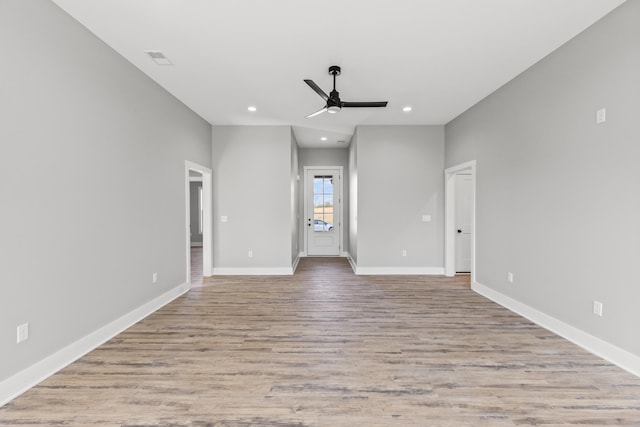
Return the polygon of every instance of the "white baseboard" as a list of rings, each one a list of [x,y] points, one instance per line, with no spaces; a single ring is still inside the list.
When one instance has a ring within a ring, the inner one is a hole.
[[[231,268],[217,267],[219,268],[213,268],[212,273],[213,276],[226,275],[246,275],[250,276],[263,275],[293,275],[293,267],[267,267]]]
[[[183,283],[95,331],[12,376],[0,383],[0,407],[83,356],[170,302],[187,292],[190,288],[189,283]]]
[[[292,274],[295,273],[296,270],[300,260],[300,255],[298,254],[295,259],[292,265]]]
[[[355,275],[444,275],[444,267],[364,267],[355,265]]]
[[[347,251],[346,256],[348,261],[355,275],[356,274],[357,269],[357,265],[356,263],[351,256]]]
[[[475,282],[471,286],[472,290],[485,297],[524,317],[544,328],[560,336],[594,354],[606,360],[639,377],[640,377],[640,357],[592,335],[559,320],[527,305],[479,283]]]

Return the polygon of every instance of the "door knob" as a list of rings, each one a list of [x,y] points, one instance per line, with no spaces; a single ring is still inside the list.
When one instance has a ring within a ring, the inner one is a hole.
[[[463,230],[459,229],[458,228],[457,233],[462,233],[462,231]]]

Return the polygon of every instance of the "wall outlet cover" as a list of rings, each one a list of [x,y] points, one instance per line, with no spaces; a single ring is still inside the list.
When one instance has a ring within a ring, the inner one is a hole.
[[[595,315],[602,316],[603,314],[603,303],[595,300],[593,302],[593,312]]]

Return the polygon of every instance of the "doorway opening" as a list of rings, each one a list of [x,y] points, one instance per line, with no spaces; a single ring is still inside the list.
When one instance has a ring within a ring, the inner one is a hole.
[[[202,285],[203,281],[203,258],[202,254],[203,248],[203,224],[204,220],[203,187],[202,182],[203,178],[202,173],[193,170],[189,170],[189,197],[190,201],[189,206],[190,211],[189,220],[190,250],[190,281],[192,286]]]
[[[458,272],[468,272],[471,276],[471,284],[475,283],[475,264],[476,254],[475,247],[476,185],[476,161],[470,161],[444,170],[445,192],[445,275],[453,276]]]
[[[192,286],[202,285],[203,277],[211,276],[212,266],[212,173],[211,169],[185,160],[186,224],[186,281]]]
[[[314,167],[304,166],[304,173],[305,178],[304,187],[304,246],[305,250],[304,255],[309,256],[341,256],[343,235],[342,226],[343,222],[342,213],[342,202],[343,182],[342,177],[343,167],[339,166],[329,167]]]

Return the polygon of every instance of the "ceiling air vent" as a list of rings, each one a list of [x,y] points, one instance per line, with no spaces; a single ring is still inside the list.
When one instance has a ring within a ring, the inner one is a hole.
[[[145,53],[159,65],[172,65],[172,63],[161,51],[147,50],[146,49]]]

